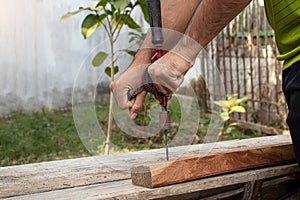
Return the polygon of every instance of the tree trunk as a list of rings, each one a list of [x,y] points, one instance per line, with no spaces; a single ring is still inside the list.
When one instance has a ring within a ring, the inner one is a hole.
[[[109,154],[110,146],[110,142],[112,130],[112,112],[113,96],[111,91],[110,93],[109,109],[108,113],[109,115],[108,120],[107,135],[105,146],[105,155],[108,155]]]
[[[109,115],[108,119],[107,136],[105,146],[105,155],[109,155],[110,146],[112,130],[112,113],[113,95],[111,91],[110,93],[109,109],[108,113]],[[111,63],[111,75],[110,73],[111,82],[115,81],[114,80],[114,48],[113,35],[110,27],[110,43],[111,57],[110,55]]]

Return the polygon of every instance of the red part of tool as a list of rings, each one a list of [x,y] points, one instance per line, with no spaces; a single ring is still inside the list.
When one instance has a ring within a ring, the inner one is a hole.
[[[153,63],[157,60],[163,56],[163,50],[161,49],[157,49],[155,53],[151,59],[151,63]]]
[[[161,105],[164,109],[167,109],[167,103],[170,99],[170,97],[160,92],[159,92],[154,83],[148,83],[144,85],[144,88],[147,92],[152,93],[156,100],[158,100]],[[161,49],[157,49],[154,55],[151,59],[151,63],[153,63],[157,60],[163,56],[163,50]]]

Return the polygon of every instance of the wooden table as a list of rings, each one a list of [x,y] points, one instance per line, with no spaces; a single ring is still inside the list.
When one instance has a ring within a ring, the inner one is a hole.
[[[195,197],[220,195],[224,197],[228,195],[240,194],[246,199],[255,195],[255,189],[260,180],[288,175],[299,172],[297,164],[293,163],[250,170],[210,177],[168,186],[151,189],[132,185],[130,177],[130,167],[147,162],[157,161],[165,159],[165,149],[151,150],[118,154],[108,156],[90,157],[25,165],[6,167],[0,168],[0,198],[19,199],[179,199],[191,199]],[[212,152],[216,153],[225,151],[238,149],[242,147],[250,147],[264,145],[270,145],[285,142],[290,142],[290,135],[281,135],[279,136],[272,136],[205,144],[177,147],[170,148],[170,152],[171,158],[178,158],[183,156],[200,155]],[[229,190],[225,190],[226,187],[233,187]],[[218,192],[212,192],[213,189]]]

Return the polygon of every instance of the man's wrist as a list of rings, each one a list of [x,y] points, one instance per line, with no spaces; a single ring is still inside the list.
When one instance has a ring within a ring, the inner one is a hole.
[[[147,64],[151,62],[151,59],[155,52],[155,49],[149,48],[143,48],[138,50],[135,56],[132,64],[137,65],[142,65]]]
[[[191,38],[185,35],[184,35],[174,48],[170,51],[175,54],[176,54],[181,57],[187,62],[191,64],[189,65],[193,65],[197,57],[197,56],[202,48],[202,47],[198,42]]]
[[[185,75],[187,72],[192,66],[192,64],[185,59],[180,55],[171,51],[164,55],[163,60],[164,61],[158,60],[157,63],[161,65],[165,65],[165,66],[170,68],[170,70],[175,70],[180,73],[180,74]]]

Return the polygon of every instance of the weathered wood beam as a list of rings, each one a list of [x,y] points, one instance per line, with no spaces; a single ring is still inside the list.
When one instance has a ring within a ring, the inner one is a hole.
[[[114,154],[109,156],[101,156],[46,162],[33,164],[5,167],[0,168],[0,199],[14,196],[38,193],[49,191],[60,190],[88,185],[110,182],[127,179],[130,179],[130,168],[134,166],[141,165],[147,162],[153,162],[165,159],[165,149],[155,149],[153,150],[147,150],[136,152],[118,154]],[[256,146],[271,145],[275,145],[284,142],[291,142],[290,135],[281,135],[277,136],[262,137],[239,140],[235,140],[212,143],[173,147],[169,148],[170,154],[170,158],[175,159],[185,156],[203,155],[207,152],[217,153],[232,150],[236,150],[242,148],[253,147],[254,143]]]
[[[298,184],[296,180],[292,175],[287,175],[289,176],[279,177],[275,178],[264,181],[263,184],[261,191],[260,190],[261,195],[261,199],[286,199],[292,200],[293,198],[290,198],[294,192],[295,193],[298,193],[299,189],[300,189]],[[288,196],[289,198],[287,198],[283,198]],[[300,198],[294,198],[294,199],[300,199]]]
[[[238,189],[222,193],[215,195],[205,198],[205,200],[209,200],[224,199],[229,198],[237,195],[243,193],[244,189],[243,191],[243,188],[239,188],[241,189]]]
[[[192,193],[199,192],[198,197],[201,197],[202,192],[206,193],[207,190],[248,182],[291,174],[299,171],[298,164],[286,164],[288,165],[273,166],[260,169],[255,169],[211,177],[181,183],[163,187],[159,187],[152,189],[132,185],[131,179],[126,180],[97,184],[58,190],[28,195],[9,198],[9,200],[31,200],[36,199],[51,200],[70,199],[74,200],[89,199],[105,200],[112,199],[124,200],[133,199],[175,199],[184,199],[183,195],[187,194],[188,195]]]
[[[126,179],[130,179],[130,169],[132,166],[141,165],[147,162],[151,162],[165,159],[165,149],[157,149],[153,150],[149,150],[104,156],[83,158],[67,160],[47,162],[25,165],[5,167],[0,168],[0,199],[9,197],[29,194],[40,193],[48,191],[62,190],[69,188],[81,187],[87,185],[92,185],[101,183],[112,182]],[[173,147],[169,149],[171,158],[176,159],[183,155],[185,156],[202,155],[208,151],[216,153],[243,148],[252,147],[254,143],[258,146],[267,145],[273,145],[284,142],[291,142],[290,135],[281,135],[279,136],[272,136],[230,141],[219,142],[212,144],[202,144],[178,147]]]
[[[243,200],[247,200],[252,199],[254,200],[261,199],[261,190],[263,182],[262,180],[256,180],[258,181],[254,181],[246,183],[244,187],[244,191]]]
[[[247,169],[295,161],[295,157],[294,155],[292,143],[282,143],[276,145],[258,146],[220,153],[212,153],[202,157],[198,156],[185,157],[175,160],[155,162],[134,167],[131,168],[131,176],[133,184],[150,188],[169,185],[215,175]]]

